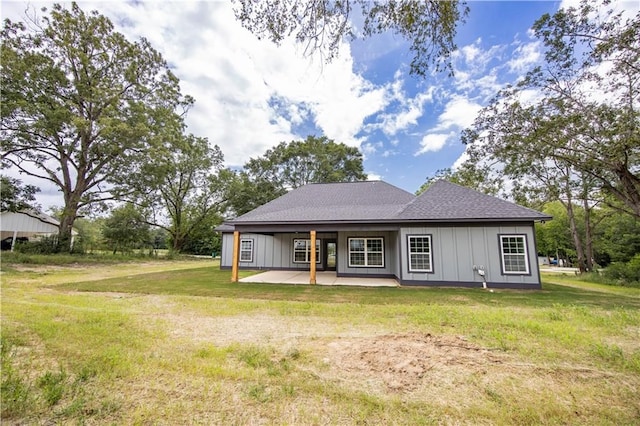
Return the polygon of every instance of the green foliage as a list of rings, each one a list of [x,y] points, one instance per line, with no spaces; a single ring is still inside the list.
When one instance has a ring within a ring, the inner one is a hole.
[[[226,171],[224,176],[226,184],[225,195],[229,210],[237,215],[245,213],[284,194],[289,190],[311,183],[349,182],[366,180],[368,176],[364,173],[362,153],[356,148],[347,146],[343,143],[337,143],[325,137],[309,136],[303,141],[282,142],[274,148],[267,150],[263,156],[250,159],[244,166],[243,172],[237,173]]]
[[[26,209],[39,209],[39,206],[33,202],[35,202],[35,194],[41,190],[33,185],[23,185],[21,180],[3,175],[0,175],[0,211],[10,211],[14,212]]]
[[[481,167],[477,164],[469,162],[464,162],[461,167],[455,170],[448,168],[437,170],[433,176],[427,178],[426,182],[422,184],[415,194],[420,195],[430,187],[435,182],[439,180],[444,180],[482,192],[486,194],[496,196],[501,188],[501,180],[497,177],[492,176],[490,168],[485,167]]]
[[[566,208],[558,201],[554,201],[546,204],[542,210],[545,213],[553,217],[553,219],[544,223],[535,223],[536,237],[536,241],[539,254],[550,257],[563,259],[566,263],[568,261],[575,262],[575,246],[572,240],[567,212]]]
[[[43,236],[36,241],[32,241],[21,243],[16,243],[15,250],[20,253],[31,254],[35,254],[46,255],[56,253],[58,252],[58,237],[54,235],[50,236]]]
[[[614,280],[620,285],[635,287],[640,287],[640,253],[637,253],[632,259],[625,263],[619,262],[614,262],[605,269],[604,274],[607,278]]]
[[[308,50],[315,51],[319,50],[330,60],[337,55],[344,39],[355,38],[359,36],[368,37],[385,32],[389,32],[401,36],[410,43],[410,50],[414,56],[410,65],[411,73],[424,77],[428,74],[429,68],[434,65],[436,70],[447,70],[452,73],[451,55],[456,49],[454,41],[458,23],[463,22],[468,10],[464,2],[452,1],[429,1],[395,0],[380,1],[358,0],[350,2],[336,1],[310,0],[303,3],[295,2],[238,0],[235,11],[236,17],[243,26],[260,38],[265,37],[278,44],[291,35],[299,42],[304,44]],[[364,18],[361,28],[354,30],[351,26],[351,18],[356,5],[360,8],[360,12]]]
[[[469,155],[474,161],[497,162],[502,164],[504,174],[515,181],[523,189],[546,193],[553,199],[563,199],[569,207],[573,197],[592,205],[593,197],[606,202],[606,196],[614,197],[627,213],[640,217],[640,177],[638,173],[640,161],[640,112],[636,94],[640,91],[637,65],[640,61],[640,13],[627,20],[607,9],[609,3],[583,0],[578,7],[563,8],[553,15],[545,14],[533,24],[533,32],[545,49],[545,64],[532,69],[516,86],[503,89],[489,106],[483,109],[472,127],[464,132],[463,139],[469,145]],[[526,96],[533,91],[539,96]]]
[[[102,229],[102,234],[108,246],[112,250],[114,254],[118,251],[125,252],[130,252],[135,248],[144,248],[150,246],[150,239],[149,226],[142,215],[131,203],[127,203],[112,212],[111,216],[104,221],[104,225]]]
[[[68,9],[57,3],[37,22],[28,23],[5,21],[1,35],[2,46],[1,91],[1,136],[2,163],[28,175],[43,179],[61,191],[64,199],[64,207],[60,219],[60,246],[67,251],[70,247],[71,229],[79,213],[112,198],[128,187],[130,176],[141,158],[153,157],[160,139],[165,135],[181,129],[182,119],[175,110],[189,105],[193,100],[181,97],[178,81],[158,52],[144,39],[132,43],[114,29],[110,20],[96,12],[85,13],[75,2]]]
[[[218,146],[210,146],[207,139],[193,136],[193,135],[175,135],[152,157],[148,158],[134,178],[136,191],[127,198],[144,207],[147,222],[165,230],[173,252],[180,253],[191,240],[191,249],[201,249],[197,241],[202,238],[202,232],[220,223],[220,214],[223,208],[223,189],[225,184],[218,174],[223,161],[223,155]],[[212,226],[211,220],[217,223]]]
[[[211,256],[213,254],[220,255],[222,243],[220,233],[216,232],[215,229],[222,221],[218,215],[211,214],[203,219],[193,230],[187,238],[185,243],[182,249],[182,253]]]
[[[634,255],[640,253],[640,219],[630,215],[622,214],[617,210],[609,208],[602,208],[602,219],[598,226],[599,231],[597,232],[595,244],[598,253],[607,255],[605,260],[615,262],[627,262],[632,259]],[[607,262],[603,264],[598,262],[605,267]]]
[[[65,391],[65,383],[67,376],[63,371],[56,373],[48,371],[36,381],[36,383],[43,393],[43,397],[47,405],[51,407],[57,404],[63,396]]]

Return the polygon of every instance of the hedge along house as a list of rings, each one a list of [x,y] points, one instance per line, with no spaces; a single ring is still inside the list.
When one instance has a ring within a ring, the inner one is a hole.
[[[545,214],[444,181],[437,181],[418,197],[382,181],[367,181],[350,183],[310,184],[296,189],[217,228],[222,234],[221,268],[232,269],[232,281],[238,281],[238,269],[267,270],[309,270],[309,283],[315,284],[317,271],[335,271],[339,277],[377,277],[394,278],[402,285],[519,288],[541,289],[535,240],[534,222],[552,219]]]

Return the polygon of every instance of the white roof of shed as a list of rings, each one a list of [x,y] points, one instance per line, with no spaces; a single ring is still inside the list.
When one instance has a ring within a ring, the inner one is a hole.
[[[12,236],[14,232],[18,231],[18,236],[25,236],[37,234],[57,234],[59,230],[59,221],[52,217],[40,212],[33,210],[23,210],[18,212],[12,212],[6,211],[0,213],[0,230],[2,234],[2,239]],[[72,234],[77,236],[77,231],[73,230]]]

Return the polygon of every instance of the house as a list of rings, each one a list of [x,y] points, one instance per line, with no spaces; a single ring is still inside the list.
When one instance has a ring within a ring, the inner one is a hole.
[[[222,243],[221,268],[231,268],[233,280],[237,281],[237,269],[268,270],[309,270],[311,284],[315,283],[316,271],[335,271],[340,277],[392,277],[404,286],[451,286],[541,289],[534,229],[534,222],[552,219],[545,214],[445,181],[437,181],[418,197],[381,180],[345,183],[311,184],[298,188],[225,224],[217,229],[223,233]]]
[[[6,248],[13,251],[16,241],[36,241],[44,237],[50,237],[59,233],[59,221],[50,216],[34,210],[28,209],[15,212],[7,211],[0,212],[0,238],[3,250]],[[74,229],[72,232],[72,245],[73,243],[73,237],[79,233]]]

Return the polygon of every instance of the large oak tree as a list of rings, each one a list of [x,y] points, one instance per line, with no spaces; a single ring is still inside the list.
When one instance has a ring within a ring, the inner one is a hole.
[[[68,10],[57,3],[40,21],[16,22],[5,21],[1,36],[2,45],[1,68],[1,119],[0,140],[3,166],[12,167],[23,173],[48,181],[59,188],[64,198],[60,229],[60,240],[62,248],[68,248],[73,223],[83,209],[124,193],[130,172],[140,158],[154,155],[154,147],[168,129],[179,129],[181,118],[175,113],[192,101],[181,96],[178,82],[159,53],[144,39],[132,42],[114,30],[111,21],[97,12],[86,13],[74,2]]]

